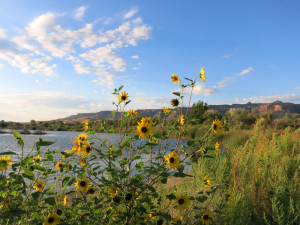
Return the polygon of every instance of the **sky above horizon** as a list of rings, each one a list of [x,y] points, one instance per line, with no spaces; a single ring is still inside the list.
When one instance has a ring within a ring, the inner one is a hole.
[[[123,85],[132,100],[126,109],[146,109],[167,107],[171,108],[170,100],[176,96],[171,93],[178,90],[179,86],[172,83],[171,77],[175,72],[183,81],[184,77],[194,79],[203,67],[206,73],[206,83],[198,81],[193,93],[192,102],[202,100],[210,105],[215,104],[231,104],[252,102],[269,103],[277,100],[285,102],[300,103],[300,1],[237,0],[205,1],[199,0],[183,1],[175,0],[157,1],[119,0],[114,1],[100,0],[80,0],[74,1],[0,0],[0,120],[26,122],[32,120],[49,120],[61,118],[79,113],[94,112],[115,109],[111,102],[118,101],[112,93],[114,88]],[[184,105],[188,104],[189,93],[185,93]]]

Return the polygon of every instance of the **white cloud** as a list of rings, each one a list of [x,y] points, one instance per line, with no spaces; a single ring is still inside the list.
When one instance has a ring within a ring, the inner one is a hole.
[[[139,59],[139,56],[138,55],[134,55],[130,57],[133,59]]]
[[[138,63],[137,65],[141,66],[142,64],[143,63]]]
[[[0,29],[0,39],[5,39],[6,38],[5,29],[1,28]]]
[[[217,94],[217,88],[216,86],[212,87],[207,86],[203,83],[201,82],[197,82],[194,88],[193,89],[193,95],[204,95],[208,96],[209,95],[213,95]],[[190,94],[191,90],[190,86],[189,88],[184,89],[184,92]],[[178,89],[177,91],[179,91]]]
[[[279,100],[277,101],[292,102],[300,103],[300,95],[294,94],[285,94],[281,95],[266,96],[252,97],[247,99],[243,99],[242,102],[245,103],[249,102],[258,103],[269,103]]]
[[[138,67],[134,67],[131,69],[135,70],[139,70],[139,68]]]
[[[113,85],[115,73],[125,71],[127,63],[123,57],[118,54],[120,49],[132,46],[136,46],[139,41],[149,39],[152,28],[148,25],[144,24],[140,17],[133,19],[130,18],[139,10],[134,6],[127,14],[126,21],[121,20],[121,24],[113,29],[101,30],[95,30],[95,23],[85,24],[82,28],[74,29],[63,27],[60,23],[61,19],[65,17],[65,14],[46,13],[35,18],[25,27],[24,32],[20,31],[21,35],[8,38],[5,34],[5,30],[0,28],[0,60],[5,60],[12,66],[19,68],[22,73],[43,74],[49,76],[56,76],[55,69],[62,60],[67,60],[72,63],[75,70],[78,74],[92,74],[100,77],[93,80],[97,84],[101,85],[108,81],[109,85]],[[87,7],[82,6],[76,10],[76,18],[80,19],[83,15]],[[132,57],[138,59],[137,54]],[[55,60],[58,63],[50,63]]]
[[[234,75],[242,76],[253,71],[254,70],[250,65],[248,68],[243,70],[242,72],[236,74]]]
[[[39,84],[40,82],[40,80],[35,80],[35,82]]]
[[[88,7],[82,6],[80,7],[75,11],[74,18],[77,20],[81,20],[81,19],[85,12],[87,8]]]
[[[4,64],[0,63],[0,69],[4,67]]]
[[[226,55],[221,56],[224,58],[230,58],[232,56],[228,54]]]
[[[300,89],[300,86],[295,88],[296,90],[299,89]]]
[[[167,106],[165,105],[170,105],[170,99],[159,97],[149,97],[151,98],[143,97],[138,97],[133,100],[134,105],[134,108],[137,109],[159,109],[165,107]],[[142,96],[141,94],[140,96]]]
[[[131,8],[131,10],[126,13],[125,12],[124,19],[128,19],[132,17],[138,12],[138,8],[135,6]]]

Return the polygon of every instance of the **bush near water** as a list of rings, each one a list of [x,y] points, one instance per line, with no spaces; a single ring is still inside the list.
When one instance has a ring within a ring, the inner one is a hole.
[[[118,121],[118,128],[108,129],[103,123],[96,129],[91,128],[86,120],[84,127],[84,132],[74,138],[72,149],[51,150],[52,143],[39,138],[29,154],[23,154],[24,140],[18,132],[13,133],[22,151],[20,155],[15,152],[1,152],[0,167],[2,175],[0,179],[0,224],[163,224],[299,224],[299,151],[300,145],[299,134],[300,130],[289,126],[283,130],[275,130],[268,126],[267,118],[256,119],[252,129],[241,131],[229,130],[228,124],[233,123],[219,118],[211,118],[210,124],[203,124],[208,128],[202,133],[190,135],[188,128],[192,123],[201,123],[182,113],[183,92],[185,88],[193,89],[198,78],[205,82],[205,72],[202,68],[198,76],[193,80],[187,78],[181,79],[174,73],[170,79],[181,87],[181,92],[174,92],[175,98],[171,100],[171,105],[178,110],[179,117],[170,125],[165,117],[173,112],[165,107],[157,121],[149,117],[137,119],[135,110],[124,111],[130,102],[128,93],[121,87],[113,91],[117,100],[114,104],[121,115]],[[99,132],[113,133],[118,144],[113,145],[109,139],[101,140]],[[177,145],[172,150],[168,142],[169,136],[177,133]],[[192,171],[186,173],[184,169],[189,163],[192,167]],[[182,136],[190,137],[184,145],[180,140]],[[137,135],[128,135],[133,125]],[[147,155],[147,160],[141,160],[141,154]],[[12,155],[19,160],[10,160]],[[184,79],[189,83],[183,84]],[[93,144],[97,140],[99,145]],[[72,161],[79,161],[75,165]],[[173,180],[176,184],[172,185]]]

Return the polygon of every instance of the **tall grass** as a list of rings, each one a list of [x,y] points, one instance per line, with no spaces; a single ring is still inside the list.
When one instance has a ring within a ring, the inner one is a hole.
[[[204,176],[209,176],[217,190],[213,196],[209,196],[210,200],[206,201],[204,206],[200,204],[196,207],[201,207],[207,210],[214,211],[214,222],[217,224],[300,224],[300,191],[299,173],[300,157],[300,128],[294,131],[289,128],[287,128],[281,132],[276,132],[271,129],[266,129],[263,124],[263,120],[259,120],[254,128],[251,132],[237,133],[234,137],[223,134],[223,145],[228,147],[228,151],[224,151],[221,155],[209,159],[205,158],[199,158],[198,162],[193,165],[193,171],[194,179],[187,180],[163,191],[172,193],[173,189],[190,194],[201,191],[205,191],[203,181]],[[234,202],[226,200],[226,194],[229,189],[234,197]],[[191,218],[192,212],[184,219],[184,224],[193,224]]]

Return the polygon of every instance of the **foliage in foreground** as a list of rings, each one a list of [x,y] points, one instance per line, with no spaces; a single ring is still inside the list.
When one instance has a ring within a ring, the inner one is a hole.
[[[136,115],[134,110],[125,111],[125,107],[130,103],[128,92],[121,92],[123,87],[116,89],[113,94],[117,95],[118,102],[114,104],[118,111],[122,112],[119,121],[119,134],[115,134],[113,130],[105,130],[104,125],[98,131],[89,129],[87,120],[84,126],[85,132],[75,137],[73,149],[67,150],[55,150],[49,149],[53,143],[39,139],[28,154],[24,155],[24,141],[18,132],[13,133],[21,149],[21,155],[14,152],[1,152],[0,167],[2,175],[0,179],[0,224],[7,224],[104,224],[184,224],[186,215],[193,211],[196,223],[211,224],[215,215],[219,211],[209,211],[206,206],[208,197],[215,194],[217,187],[211,186],[209,177],[205,176],[202,184],[203,190],[189,195],[184,191],[176,191],[164,196],[158,195],[158,188],[160,184],[165,184],[169,176],[180,177],[192,176],[184,172],[185,165],[189,164],[188,159],[200,151],[208,151],[203,147],[210,137],[221,132],[223,125],[220,120],[215,120],[204,136],[199,140],[189,140],[185,146],[180,140],[188,114],[182,114],[183,98],[183,90],[188,87],[193,90],[197,77],[193,80],[185,78],[189,83],[184,85],[176,74],[171,76],[173,82],[181,86],[181,92],[174,92],[175,98],[171,100],[171,105],[178,110],[180,116],[177,125],[167,129],[164,127],[166,115],[172,113],[168,108],[164,108],[161,131],[153,134],[154,123],[150,117],[142,118],[138,123],[135,136],[127,134],[128,128]],[[169,140],[170,131],[177,131],[178,137],[175,146],[171,147]],[[202,67],[199,77],[205,82],[205,73]],[[108,134],[105,140],[99,134],[104,132]],[[217,152],[220,148],[217,142],[213,147]],[[196,201],[198,206],[191,209],[190,208]],[[10,156],[15,157],[11,161]],[[168,200],[169,204],[165,205]]]
[[[185,190],[189,194],[199,191],[203,181],[203,176],[209,176],[211,180],[211,185],[218,188],[213,197],[207,201],[207,210],[212,211],[220,211],[221,213],[215,215],[214,219],[217,224],[300,224],[300,198],[299,194],[300,186],[299,176],[300,154],[300,129],[294,130],[287,128],[283,131],[279,131],[272,129],[267,129],[263,120],[259,120],[250,135],[246,134],[247,140],[243,140],[244,136],[238,136],[229,138],[225,138],[224,149],[218,155],[213,151],[209,151],[205,154],[211,158],[207,158],[199,157],[198,162],[193,165],[193,171],[194,179],[190,179],[173,187],[161,190],[162,197],[170,192]],[[197,223],[194,219],[194,215],[198,212],[193,211],[185,219],[192,224]],[[221,135],[226,136],[227,133],[233,134],[233,132],[225,132]],[[227,194],[226,198],[223,194]]]

